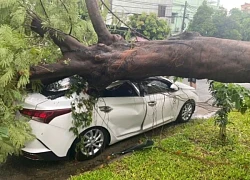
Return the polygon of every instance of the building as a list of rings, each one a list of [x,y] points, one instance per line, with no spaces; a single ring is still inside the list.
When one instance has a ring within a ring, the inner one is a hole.
[[[183,31],[188,28],[189,23],[192,21],[193,17],[197,11],[197,10],[204,0],[173,0],[172,14],[171,19],[171,33],[173,34],[177,34]],[[220,0],[207,0],[208,4],[214,8],[218,8],[220,5]]]
[[[241,10],[244,12],[250,13],[250,3],[246,3],[243,5],[241,5]]]
[[[118,17],[126,22],[128,18],[129,15],[137,14],[141,14],[142,12],[151,13],[156,13],[160,18],[165,19],[168,23],[171,21],[172,9],[172,1],[174,0],[153,0],[155,1],[149,0],[109,0],[111,9]],[[118,20],[114,20],[113,16],[110,12],[107,17],[107,19],[106,24],[110,25],[115,24]]]
[[[173,34],[177,34],[183,31],[187,28],[188,28],[188,25],[197,11],[197,10],[204,0],[173,0],[172,16],[171,21],[171,33]]]
[[[152,12],[157,14],[159,18],[165,19],[171,27],[171,35],[177,34],[185,30],[192,19],[197,10],[204,0],[153,0],[155,1],[149,0],[109,0],[111,10],[122,20],[125,22],[128,20],[128,15],[139,14],[143,12],[150,13]],[[115,25],[120,23],[110,12],[107,17],[106,25]],[[213,8],[219,7],[220,3],[220,0],[206,0]],[[125,28],[125,24],[120,24],[121,28]]]

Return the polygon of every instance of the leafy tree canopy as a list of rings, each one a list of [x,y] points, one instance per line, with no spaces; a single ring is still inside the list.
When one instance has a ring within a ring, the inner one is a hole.
[[[188,29],[191,31],[198,32],[203,36],[212,36],[214,33],[216,29],[213,22],[212,17],[212,16],[214,13],[214,9],[208,6],[206,1],[204,1],[202,5],[198,8],[196,13],[194,16],[193,20],[190,24]]]
[[[202,5],[198,8],[197,12],[194,16],[194,18],[192,22],[191,22],[189,26],[189,30],[192,31],[199,32],[202,36],[206,36],[213,37],[229,39],[240,40],[248,41],[250,38],[249,39],[249,34],[250,24],[249,26],[250,18],[250,14],[246,13],[243,12],[238,9],[235,8],[231,10],[229,14],[228,15],[226,9],[222,8],[218,10],[216,10],[212,8],[207,5],[206,1],[204,1]]]
[[[149,39],[154,40],[159,40],[166,39],[170,32],[170,28],[166,21],[167,20],[160,19],[157,17],[155,13],[145,14],[147,13],[143,13],[141,14],[136,14],[129,17],[129,20],[128,25],[140,32]]]
[[[0,163],[6,160],[6,157],[10,154],[18,154],[24,143],[32,139],[31,130],[25,119],[20,120],[21,117],[17,116],[16,111],[21,108],[19,105],[27,92],[25,87],[29,83],[30,67],[39,63],[47,63],[52,62],[61,57],[61,53],[48,36],[41,38],[30,30],[30,24],[32,19],[32,15],[37,15],[42,19],[44,28],[47,27],[51,27],[69,33],[85,44],[89,45],[97,42],[97,37],[87,13],[86,6],[84,1],[74,0],[68,1],[64,0],[58,1],[51,1],[29,0],[24,1],[20,0],[1,0],[0,3],[0,64]],[[33,82],[33,89],[37,88],[39,83]],[[27,14],[27,12],[35,12]]]

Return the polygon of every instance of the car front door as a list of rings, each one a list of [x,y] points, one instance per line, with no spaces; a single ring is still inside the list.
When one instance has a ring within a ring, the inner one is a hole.
[[[145,80],[143,83],[145,93],[144,95],[144,99],[147,106],[147,114],[145,120],[144,119],[143,129],[147,129],[170,121],[174,118],[173,107],[173,99],[171,96],[170,83],[168,83],[156,78],[157,79],[153,79]]]
[[[146,105],[143,97],[139,97],[139,91],[134,84],[129,81],[120,82],[116,83],[110,87],[107,88],[103,93],[102,97],[98,101],[96,109],[98,116],[103,118],[109,129],[114,133],[117,138],[134,133],[142,130],[142,126],[141,126],[146,114]]]

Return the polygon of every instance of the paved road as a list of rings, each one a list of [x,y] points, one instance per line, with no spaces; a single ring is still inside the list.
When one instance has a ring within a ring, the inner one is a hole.
[[[207,80],[205,79],[201,80],[197,80],[196,86],[197,86],[196,90],[199,97],[198,104],[197,102],[196,110],[192,118],[208,118],[215,114],[215,113],[218,109],[219,108],[212,107],[213,100],[211,95],[209,91],[209,84]],[[240,85],[250,90],[250,83],[237,83]],[[189,85],[189,83],[187,79],[183,79],[182,83]]]
[[[204,80],[197,80],[196,85],[197,86],[196,90],[199,97],[198,103],[199,102],[205,102],[211,98],[212,97],[208,89],[209,89],[209,85],[207,80],[203,79]],[[189,83],[187,79],[183,79],[183,81],[182,82],[188,85],[189,85]]]
[[[209,89],[209,84],[207,80],[205,79],[201,79],[203,80],[197,80],[197,84],[196,82],[197,88],[196,87],[197,93],[199,97],[199,102],[207,102],[207,100],[208,100],[212,97],[208,89]],[[238,84],[250,90],[250,83],[236,83]],[[187,79],[183,79],[183,81],[182,82],[188,85],[189,85],[189,83]]]

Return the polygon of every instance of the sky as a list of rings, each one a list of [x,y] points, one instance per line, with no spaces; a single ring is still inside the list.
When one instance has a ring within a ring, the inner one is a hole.
[[[246,3],[250,3],[250,0],[220,0],[220,4],[228,10],[229,10],[236,7],[236,8],[240,8],[241,6],[242,5]]]

